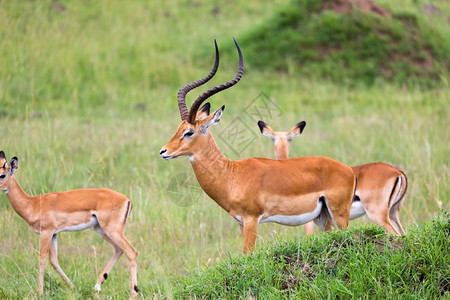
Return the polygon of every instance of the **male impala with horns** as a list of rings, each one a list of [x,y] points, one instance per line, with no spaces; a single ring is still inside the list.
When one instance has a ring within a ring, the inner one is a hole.
[[[261,158],[254,158],[232,161],[222,154],[209,131],[209,127],[218,123],[224,111],[224,106],[202,119],[196,119],[198,108],[207,98],[236,84],[243,75],[243,57],[238,43],[235,41],[239,56],[239,69],[234,79],[207,91],[198,97],[188,111],[185,101],[186,94],[191,90],[209,81],[216,73],[219,63],[219,51],[216,43],[216,57],[214,67],[208,76],[185,86],[178,92],[178,104],[182,121],[173,137],[160,151],[160,156],[166,160],[184,156],[188,156],[196,177],[203,190],[239,224],[243,238],[243,252],[247,253],[253,250],[257,235],[257,227],[259,223],[272,222],[293,226],[304,224],[312,220],[323,230],[329,230],[334,227],[347,228],[356,183],[355,176],[351,168],[335,160],[325,157],[302,157],[283,160],[276,160]]]

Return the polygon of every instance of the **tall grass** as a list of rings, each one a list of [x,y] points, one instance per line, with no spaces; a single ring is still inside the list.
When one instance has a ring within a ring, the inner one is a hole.
[[[214,264],[229,254],[236,255],[241,252],[241,239],[237,224],[203,193],[192,193],[181,205],[169,192],[175,174],[193,174],[187,159],[164,161],[158,157],[159,150],[176,130],[180,120],[176,103],[176,93],[181,86],[206,74],[213,63],[213,38],[217,38],[223,54],[219,73],[204,89],[232,78],[237,68],[237,55],[231,45],[233,35],[237,38],[269,17],[273,8],[288,1],[264,1],[257,4],[226,2],[220,5],[204,1],[159,1],[95,2],[61,1],[66,10],[54,8],[51,1],[0,1],[0,98],[1,148],[9,157],[19,156],[19,170],[15,173],[24,190],[33,195],[47,192],[89,187],[111,188],[128,195],[133,201],[133,210],[125,233],[139,251],[138,278],[143,295],[170,294],[174,277],[194,268]],[[425,91],[418,88],[400,88],[386,84],[351,88],[302,77],[301,70],[283,73],[253,69],[250,65],[239,85],[211,98],[213,108],[227,104],[222,121],[211,130],[223,152],[234,159],[256,156],[273,157],[272,144],[260,136],[255,121],[244,111],[263,91],[282,111],[263,120],[281,131],[305,119],[307,126],[302,136],[291,144],[291,155],[327,155],[351,165],[374,161],[394,163],[404,169],[409,179],[409,187],[400,219],[406,227],[426,221],[440,208],[449,209],[448,123],[449,117],[449,87]],[[3,194],[0,203],[0,268],[5,276],[0,276],[0,298],[34,298],[37,279],[39,241],[37,237],[12,209]],[[94,296],[93,287],[97,274],[112,254],[112,248],[93,232],[62,233],[59,242],[60,264],[77,287],[71,291],[51,268],[47,267],[45,293],[46,298],[88,298]],[[104,285],[100,297],[125,298],[128,294],[128,272],[125,259],[121,259]],[[246,126],[243,135],[255,138],[236,154],[221,138],[222,131],[237,119]],[[303,229],[264,224],[260,229],[257,248],[276,237],[285,238],[303,236]],[[199,91],[188,95],[188,101],[192,101]],[[420,10],[407,1],[410,10]],[[193,188],[180,187],[186,193]]]

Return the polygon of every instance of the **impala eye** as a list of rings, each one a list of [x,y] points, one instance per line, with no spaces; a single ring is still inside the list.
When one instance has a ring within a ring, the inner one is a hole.
[[[188,131],[184,133],[183,137],[191,137],[194,133],[194,131],[190,130],[192,131]]]
[[[4,179],[6,176],[7,175],[4,174],[0,175],[0,179]]]

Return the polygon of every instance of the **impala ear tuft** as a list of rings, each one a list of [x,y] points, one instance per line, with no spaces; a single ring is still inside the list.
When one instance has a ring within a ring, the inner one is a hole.
[[[306,122],[304,121],[302,121],[298,123],[289,131],[287,136],[289,141],[291,141],[294,137],[299,136],[302,132],[305,126],[306,126]]]
[[[202,123],[200,126],[200,131],[202,134],[206,134],[209,127],[218,123],[219,122],[222,115],[224,108],[225,110],[225,105],[223,105],[223,106],[212,114],[211,113],[208,117],[201,121]]]
[[[9,171],[12,176],[14,173],[18,168],[18,159],[17,157],[13,157],[10,161],[9,166],[10,164],[10,169]]]
[[[208,116],[210,113],[211,104],[208,102],[204,104],[200,109],[200,111],[206,113]]]
[[[219,122],[225,108],[225,105],[222,106],[222,107],[215,112],[213,119],[215,123],[218,123]]]
[[[275,133],[269,125],[262,121],[260,121],[259,120],[258,125],[262,134],[268,137],[274,141],[276,137]]]
[[[264,122],[260,120],[261,121],[257,121],[259,122],[257,123],[260,129],[261,133],[263,133],[264,128],[268,125]]]
[[[306,125],[306,122],[304,121],[302,121],[296,124],[296,125],[300,130],[300,132],[301,134]]]
[[[197,111],[196,120],[202,120],[206,118],[210,113],[210,108],[211,106],[209,102],[207,102]]]
[[[5,154],[3,150],[1,150],[0,153],[0,158],[6,159],[6,158]]]

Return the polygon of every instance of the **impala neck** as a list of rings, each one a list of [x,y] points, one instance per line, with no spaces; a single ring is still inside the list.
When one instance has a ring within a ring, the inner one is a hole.
[[[16,179],[14,175],[9,180],[8,188],[5,192],[13,208],[25,221],[29,222],[30,219],[33,212],[34,205],[34,201],[35,197],[30,196],[23,191]]]
[[[289,144],[286,140],[286,142],[279,143],[275,143],[275,154],[277,159],[288,159],[289,157]]]
[[[223,155],[214,140],[211,134],[208,131],[206,140],[190,158],[190,161],[197,179],[203,190],[220,206],[225,210],[229,211],[228,197],[229,193],[229,183],[232,179],[232,161]]]

